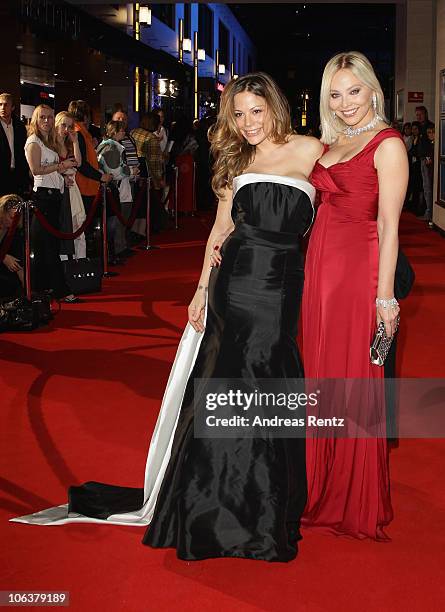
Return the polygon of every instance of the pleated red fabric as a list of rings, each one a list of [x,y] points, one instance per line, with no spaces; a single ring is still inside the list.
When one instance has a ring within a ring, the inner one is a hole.
[[[377,293],[379,254],[377,227],[378,199],[379,193],[377,172],[374,166],[374,153],[384,138],[401,137],[396,130],[389,128],[381,131],[353,158],[326,168],[317,162],[312,175],[312,183],[322,196],[307,253],[302,311],[305,378],[338,378],[381,379],[383,388],[383,368],[370,363],[369,347],[375,332],[375,300]],[[307,439],[308,500],[302,525],[358,538],[389,539],[382,529],[394,518],[391,504],[387,445],[384,428],[384,391],[361,395],[359,410],[375,414],[381,424],[380,437],[372,438],[338,439],[315,437]]]

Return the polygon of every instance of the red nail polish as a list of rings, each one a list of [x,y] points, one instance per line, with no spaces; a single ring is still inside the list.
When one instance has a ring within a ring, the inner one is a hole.
[[[215,252],[216,251],[219,250],[219,246],[217,245],[215,246],[214,247]]]

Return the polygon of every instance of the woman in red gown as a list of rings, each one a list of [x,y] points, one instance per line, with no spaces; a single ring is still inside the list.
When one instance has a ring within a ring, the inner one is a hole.
[[[408,167],[405,147],[399,133],[388,126],[384,118],[384,99],[380,85],[368,60],[361,53],[341,53],[330,60],[324,71],[320,101],[322,137],[326,150],[312,172],[312,183],[322,195],[307,254],[303,303],[304,368],[306,378],[384,379],[383,368],[370,363],[369,349],[378,322],[384,320],[387,335],[395,334],[399,309],[393,293],[395,268],[398,250],[398,224],[408,180]],[[374,414],[379,422],[378,437],[341,439],[316,437],[307,439],[308,500],[303,525],[359,538],[388,539],[383,530],[393,517],[391,503],[383,395],[363,393],[360,397],[360,411],[364,414]]]

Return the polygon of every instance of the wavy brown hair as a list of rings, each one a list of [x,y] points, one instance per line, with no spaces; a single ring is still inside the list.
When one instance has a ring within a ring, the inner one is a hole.
[[[249,144],[241,134],[237,125],[234,110],[234,97],[238,94],[246,91],[263,98],[271,115],[272,127],[269,139],[273,142],[279,144],[285,143],[293,132],[291,125],[290,110],[288,101],[275,82],[268,74],[261,72],[248,74],[236,79],[232,79],[224,89],[221,97],[220,108],[216,123],[209,130],[209,140],[211,144],[211,153],[215,161],[213,168],[212,188],[219,198],[222,194],[222,190],[226,187],[232,188],[233,178],[241,174],[254,160],[256,147]]]

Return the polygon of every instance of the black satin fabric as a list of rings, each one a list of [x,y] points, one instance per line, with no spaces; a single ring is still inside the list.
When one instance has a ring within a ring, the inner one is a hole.
[[[240,557],[273,561],[288,561],[296,557],[300,520],[306,501],[305,439],[252,438],[222,439],[195,438],[193,425],[194,413],[194,378],[241,378],[250,382],[258,378],[303,377],[303,369],[296,343],[297,325],[303,285],[303,263],[298,240],[311,223],[313,209],[308,195],[296,187],[270,182],[244,184],[235,195],[232,215],[236,227],[221,247],[222,264],[210,273],[206,328],[195,364],[186,388],[173,443],[171,456],[158,497],[152,521],[143,538],[143,543],[155,547],[175,547],[179,558],[193,560],[215,557]],[[103,518],[110,514],[137,509],[136,497],[121,495],[120,504],[113,502],[110,488],[105,489],[104,505],[100,502],[102,484],[87,483],[89,487],[71,488],[70,511]]]
[[[298,239],[307,228],[312,217],[312,208],[308,196],[296,188],[274,183],[253,183],[240,188],[234,199],[235,229],[222,246],[222,265],[211,272],[206,330],[195,365],[186,390],[173,445],[171,457],[158,498],[153,519],[143,539],[143,543],[156,547],[175,547],[179,558],[196,560],[211,557],[242,557],[272,561],[288,561],[295,557],[300,536],[299,522],[306,500],[305,444],[303,439],[242,438],[234,439],[207,439],[194,437],[194,425],[193,378],[279,378],[304,376],[295,339],[303,281],[303,262]]]

